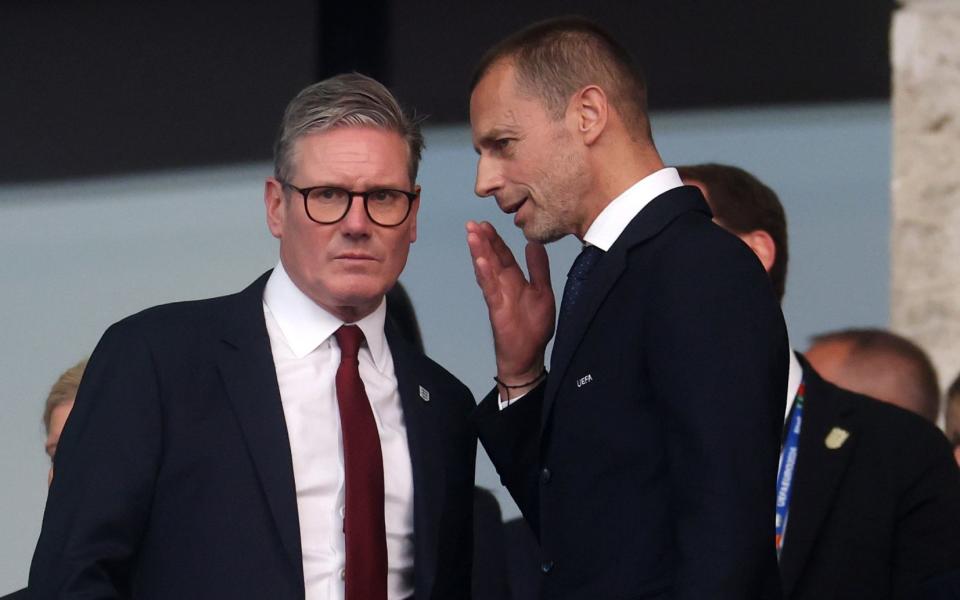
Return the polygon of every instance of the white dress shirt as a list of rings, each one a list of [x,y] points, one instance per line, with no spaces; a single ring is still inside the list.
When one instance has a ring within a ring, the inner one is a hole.
[[[785,409],[784,420],[785,425],[800,387],[803,377],[803,372],[802,367],[792,348],[789,348],[789,368],[788,377],[787,400]]]
[[[263,298],[265,319],[275,365],[292,457],[300,531],[306,600],[339,600],[344,598],[345,540],[343,530],[344,500],[344,461],[335,379],[340,360],[340,350],[333,333],[344,323],[308,298],[292,281],[279,262],[267,282]],[[363,332],[366,341],[359,351],[359,372],[372,408],[380,438],[384,465],[385,519],[388,566],[388,599],[399,600],[413,595],[413,491],[412,468],[392,356],[384,333],[385,301],[374,312],[356,323]]]
[[[791,346],[789,350],[789,361],[788,382],[786,403],[784,417],[784,426],[786,428],[788,419],[800,387],[803,377],[803,372],[802,367]],[[783,457],[783,448],[782,445],[778,465],[778,470]]]
[[[626,190],[607,205],[593,221],[584,236],[583,243],[598,247],[605,252],[609,250],[632,220],[655,198],[668,191],[684,185],[676,169],[671,167],[665,167],[643,178]]]
[[[684,185],[676,169],[671,167],[667,167],[654,172],[635,183],[609,203],[595,219],[586,232],[583,239],[584,245],[594,245],[605,252],[609,250],[632,220],[654,199],[665,192]],[[506,400],[500,395],[498,405],[501,410],[514,403],[526,394]]]
[[[791,346],[789,349],[789,367],[788,376],[787,399],[784,417],[784,427],[787,427],[787,421],[799,390],[803,377],[803,372],[802,367]],[[781,445],[781,449],[778,461],[778,479],[783,459],[783,445]],[[789,522],[789,514],[787,520],[784,525],[782,544],[785,537],[786,529]]]

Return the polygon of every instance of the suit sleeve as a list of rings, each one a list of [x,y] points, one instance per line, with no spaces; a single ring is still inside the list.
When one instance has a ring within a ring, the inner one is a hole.
[[[539,538],[539,486],[537,477],[539,465],[540,420],[546,380],[517,401],[501,410],[499,406],[499,394],[496,387],[489,393],[477,408],[473,415],[480,439],[499,475],[502,484],[508,489],[527,521]]]
[[[122,323],[109,328],[90,359],[56,453],[54,475],[45,510],[41,532],[30,569],[29,586],[33,598],[39,600],[67,598],[113,598],[130,596],[131,566],[148,519],[161,450],[161,415],[159,407],[159,387],[150,352],[144,341],[133,333],[129,324]]]
[[[653,285],[647,287],[651,309],[643,342],[656,402],[664,418],[677,556],[676,599],[735,599],[767,597],[779,586],[774,545],[775,481],[787,381],[788,345],[782,315],[764,271],[753,255],[729,239],[701,248],[671,248]]]

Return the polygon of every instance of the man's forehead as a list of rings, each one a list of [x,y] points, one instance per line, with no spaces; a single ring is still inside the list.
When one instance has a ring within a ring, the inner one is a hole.
[[[499,138],[517,136],[520,132],[520,125],[515,108],[511,107],[504,107],[504,110],[486,117],[479,117],[472,122],[472,130],[475,149],[479,151],[479,147],[492,143]]]
[[[520,93],[510,72],[488,72],[475,89],[471,97],[470,114],[474,145],[481,146],[498,138],[514,136],[519,134],[525,122],[529,121],[532,112],[543,109],[536,99]]]
[[[392,129],[365,125],[345,125],[311,132],[300,137],[293,146],[292,159],[295,173],[316,174],[317,168],[331,176],[342,176],[363,175],[382,177],[390,175],[407,179],[410,148],[400,134]]]
[[[518,97],[516,80],[513,65],[501,62],[490,67],[479,81],[471,93],[470,102],[471,117],[476,111],[484,112],[497,109],[501,105],[510,103]]]

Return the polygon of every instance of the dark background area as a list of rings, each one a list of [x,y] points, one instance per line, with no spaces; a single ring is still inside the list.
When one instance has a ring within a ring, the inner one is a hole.
[[[404,102],[430,117],[429,124],[467,121],[467,88],[473,66],[486,48],[510,32],[539,18],[578,13],[600,22],[629,48],[648,74],[652,110],[863,100],[888,98],[890,84],[888,34],[893,0],[814,2],[800,0],[705,2],[701,0],[489,1],[465,4],[438,1],[365,0],[335,2],[312,0],[165,2],[34,0],[4,0],[0,10],[0,182],[28,181],[268,159],[283,107],[298,90],[314,80],[355,69],[385,81]]]

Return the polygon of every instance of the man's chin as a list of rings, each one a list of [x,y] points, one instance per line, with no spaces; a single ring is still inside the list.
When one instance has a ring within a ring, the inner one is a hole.
[[[567,232],[559,231],[555,228],[539,227],[534,223],[529,222],[520,224],[520,226],[525,238],[529,241],[536,242],[543,244],[547,244],[558,240],[566,236]]]

